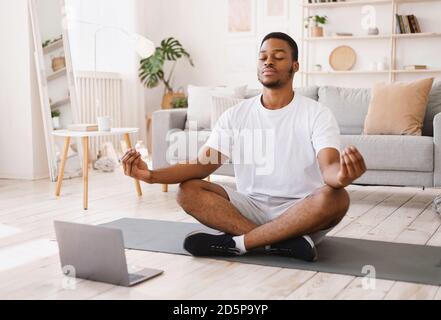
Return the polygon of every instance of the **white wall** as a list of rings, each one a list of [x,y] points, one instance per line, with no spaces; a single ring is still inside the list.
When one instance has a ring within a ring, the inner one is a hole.
[[[255,0],[256,29],[254,35],[234,38],[227,35],[227,0],[147,0],[148,8],[146,12],[148,16],[145,34],[151,37],[158,45],[160,40],[170,36],[176,37],[192,55],[196,68],[191,68],[184,60],[178,64],[175,88],[189,84],[208,85],[247,83],[252,87],[258,87],[256,72],[257,49],[263,36],[271,31],[283,31],[289,33],[297,42],[301,53],[301,37],[303,25],[301,6],[301,0],[288,0],[288,18],[273,20],[264,17],[264,0]],[[389,41],[385,40],[359,41],[353,40],[346,43],[342,41],[331,41],[312,45],[309,57],[310,66],[320,62],[325,70],[329,70],[328,56],[337,45],[347,44],[353,47],[359,55],[355,69],[367,69],[371,61],[382,61],[385,56],[389,57]],[[441,42],[438,37],[416,40],[400,40],[397,50],[399,67],[405,64],[426,64],[432,68],[441,68],[441,62],[438,57],[441,50]],[[329,22],[325,29],[327,33],[339,31],[360,34],[366,33],[361,26],[363,15],[360,6],[355,7],[317,10],[313,13],[329,15]],[[441,11],[441,1],[432,3],[410,4],[401,5],[400,14],[416,14],[424,31],[441,31],[441,21],[438,16]],[[387,80],[386,76],[351,75],[353,76],[315,76],[310,78],[310,84],[329,85],[338,85],[350,87],[370,87],[374,82]],[[381,33],[391,33],[390,4],[376,7],[377,23]],[[160,108],[163,87],[156,89],[146,89],[147,112],[151,112]],[[400,75],[397,80],[409,80],[428,76],[426,73],[419,75]],[[300,75],[295,76],[295,86],[300,86]]]
[[[186,87],[190,84],[199,85],[224,85],[247,84],[252,88],[262,87],[257,79],[257,63],[258,51],[262,38],[268,33],[274,31],[281,31],[289,34],[297,41],[300,50],[300,38],[302,25],[300,21],[301,12],[295,9],[300,0],[288,1],[286,19],[269,19],[264,16],[264,1],[255,1],[255,29],[252,35],[246,36],[232,36],[227,33],[228,0],[222,0],[164,0],[160,1],[148,0],[151,19],[147,21],[146,34],[159,45],[160,40],[172,36],[178,39],[192,56],[195,64],[194,69],[184,60],[180,61],[176,70],[175,88]],[[146,89],[146,97],[147,111],[150,113],[160,108],[163,90],[162,86],[157,89]],[[300,77],[295,77],[295,86],[300,85]]]
[[[37,85],[34,71],[33,48],[31,31],[26,0],[18,0],[12,1],[0,0],[0,39],[3,44],[0,54],[0,83],[1,87],[0,94],[0,178],[29,179],[48,177],[48,172],[43,131],[41,119]]]
[[[140,138],[146,142],[145,115],[143,93],[137,74],[139,59],[134,51],[132,42],[125,34],[117,30],[106,30],[99,31],[97,38],[97,71],[114,72],[120,73],[123,78],[123,126],[137,127],[141,128]],[[128,31],[141,33],[141,23],[138,18],[139,8],[143,0],[68,0],[66,3],[74,19],[92,22],[104,25],[122,28]],[[75,71],[93,71],[95,67],[94,60],[94,34],[98,27],[72,22],[69,29],[73,67]]]

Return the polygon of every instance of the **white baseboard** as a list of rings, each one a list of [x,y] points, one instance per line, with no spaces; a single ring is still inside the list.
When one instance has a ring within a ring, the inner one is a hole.
[[[4,173],[0,172],[0,179],[15,180],[25,180],[32,181],[36,180],[49,179],[49,177],[48,173],[40,173],[32,175],[33,176],[27,175],[18,174],[8,173]]]

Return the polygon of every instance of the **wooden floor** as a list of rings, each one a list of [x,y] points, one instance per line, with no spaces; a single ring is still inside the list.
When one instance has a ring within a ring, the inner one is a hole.
[[[82,280],[71,283],[61,274],[56,243],[54,239],[53,220],[61,220],[92,224],[108,222],[124,217],[132,217],[191,222],[195,221],[181,210],[175,201],[176,186],[170,186],[170,193],[161,193],[161,186],[142,184],[144,196],[137,198],[133,181],[126,177],[119,170],[113,174],[91,173],[89,185],[89,212],[82,211],[82,179],[66,180],[63,185],[61,198],[57,199],[54,195],[55,184],[45,180],[32,182],[0,180],[0,299],[7,299],[441,299],[441,287],[383,280],[376,280],[376,289],[363,289],[362,278],[350,276],[241,264],[222,261],[139,251],[126,251],[129,264],[164,269],[165,273],[161,276],[132,288],[126,288]],[[351,205],[348,215],[330,234],[335,236],[441,246],[441,220],[431,209],[430,203],[434,196],[440,194],[441,190],[414,188],[363,186],[354,186],[348,188],[351,198]],[[214,176],[211,181],[234,184],[234,179]]]

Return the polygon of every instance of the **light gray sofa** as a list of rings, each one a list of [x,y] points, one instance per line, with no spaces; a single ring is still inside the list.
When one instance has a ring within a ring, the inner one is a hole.
[[[422,136],[378,135],[362,135],[364,122],[367,113],[370,100],[370,89],[355,89],[329,86],[317,87],[316,86],[297,89],[297,92],[320,102],[332,110],[340,127],[341,134],[342,148],[348,145],[355,145],[364,156],[368,171],[353,183],[357,184],[429,187],[441,187],[441,81],[434,84],[430,96],[424,124]],[[167,137],[185,145],[189,134],[186,124],[187,118],[185,109],[177,109],[175,110],[161,110],[153,113],[153,169],[169,166],[166,154],[169,144]],[[209,128],[197,131],[199,148],[203,145],[210,134]],[[234,171],[231,164],[224,164],[215,174],[234,176]],[[192,154],[169,155],[168,159],[177,160],[183,160],[196,157],[196,153]]]

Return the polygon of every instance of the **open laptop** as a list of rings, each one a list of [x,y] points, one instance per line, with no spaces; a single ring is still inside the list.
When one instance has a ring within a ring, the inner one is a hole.
[[[72,270],[74,274],[65,274],[68,276],[90,280],[109,283],[122,286],[131,286],[160,275],[164,271],[153,269],[143,269],[135,273],[129,273],[126,261],[122,231],[118,229],[57,221],[54,224],[59,250],[60,259],[63,270]]]

